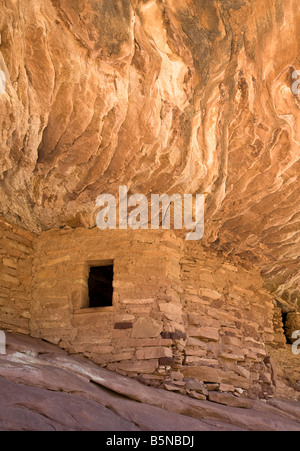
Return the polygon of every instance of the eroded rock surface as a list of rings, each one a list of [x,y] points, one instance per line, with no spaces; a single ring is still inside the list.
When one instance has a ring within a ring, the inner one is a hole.
[[[0,70],[6,74],[6,94],[0,96],[1,159],[0,176],[1,213],[8,219],[34,231],[64,226],[95,227],[96,197],[103,192],[117,194],[119,185],[127,185],[131,193],[206,193],[206,232],[203,242],[227,253],[237,253],[262,265],[268,288],[294,306],[299,300],[299,119],[299,97],[292,92],[293,72],[300,68],[299,55],[300,12],[297,1],[217,0],[208,2],[195,0],[132,1],[126,0],[68,2],[64,0],[18,0],[0,0]]]
[[[54,345],[21,335],[7,333],[7,354],[0,356],[0,430],[58,430],[62,431],[79,430],[89,431],[93,430],[112,431],[200,431],[261,430],[265,431],[280,430],[298,431],[300,427],[300,403],[277,400],[271,400],[267,402],[249,400],[221,393],[212,395],[211,401],[200,401],[146,386],[132,379],[110,372],[83,358],[71,356]]]

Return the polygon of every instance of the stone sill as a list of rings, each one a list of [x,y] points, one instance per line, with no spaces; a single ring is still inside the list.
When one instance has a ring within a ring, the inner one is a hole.
[[[90,313],[98,314],[105,313],[114,312],[115,308],[113,306],[111,307],[105,307],[87,308],[79,309],[74,311],[75,316],[76,315],[85,314],[92,314]]]

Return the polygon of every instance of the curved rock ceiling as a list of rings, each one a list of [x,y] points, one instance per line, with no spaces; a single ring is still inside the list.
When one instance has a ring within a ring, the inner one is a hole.
[[[1,215],[36,232],[54,227],[95,227],[96,197],[102,193],[117,194],[119,185],[127,185],[131,193],[206,193],[206,232],[202,243],[256,262],[262,269],[268,288],[282,298],[296,304],[299,298],[300,228],[299,196],[300,192],[300,97],[292,93],[293,71],[300,69],[300,0],[44,0],[0,0],[0,68],[7,75],[6,94],[0,96],[1,153],[0,176]]]

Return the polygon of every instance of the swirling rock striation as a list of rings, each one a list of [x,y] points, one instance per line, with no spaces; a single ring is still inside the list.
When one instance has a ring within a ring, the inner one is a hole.
[[[131,193],[206,193],[206,232],[202,243],[228,254],[237,254],[261,265],[267,288],[294,308],[299,304],[299,219],[300,169],[299,152],[300,132],[299,97],[292,92],[293,72],[300,68],[299,54],[300,12],[297,0],[183,0],[113,0],[109,2],[90,0],[68,2],[64,0],[0,0],[0,69],[6,74],[6,94],[0,96],[1,159],[0,170],[1,214],[11,221],[37,232],[57,227],[95,227],[96,197],[105,192],[116,194],[120,185],[127,185]]]

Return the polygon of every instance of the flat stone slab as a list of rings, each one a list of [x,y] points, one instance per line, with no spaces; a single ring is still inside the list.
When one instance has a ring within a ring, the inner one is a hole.
[[[249,430],[276,431],[300,431],[300,403],[281,400],[271,400],[267,402],[254,401],[220,393],[210,392],[211,401],[202,401],[179,394],[146,386],[133,379],[122,376],[102,368],[83,357],[70,355],[54,345],[22,335],[14,334],[7,334],[7,355],[0,355],[0,431],[46,431],[50,430],[67,431],[225,431]]]

